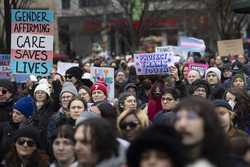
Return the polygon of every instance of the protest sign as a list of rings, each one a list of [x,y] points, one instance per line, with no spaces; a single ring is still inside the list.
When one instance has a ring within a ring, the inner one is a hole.
[[[137,75],[151,75],[164,74],[168,73],[169,69],[170,66],[175,65],[173,64],[179,61],[176,58],[176,56],[172,56],[175,54],[172,52],[166,52],[160,53],[160,52],[158,53],[149,53],[135,54],[134,60],[135,62],[136,71]]]
[[[8,54],[0,54],[0,79],[9,79],[10,77],[10,66],[9,68],[10,64],[10,55]]]
[[[57,73],[58,73],[64,76],[66,71],[70,68],[73,67],[77,67],[80,65],[78,63],[74,63],[62,62],[59,61],[57,64]]]
[[[204,77],[207,69],[208,69],[208,64],[204,64],[194,63],[189,63],[189,71],[194,70],[198,71],[202,77]]]
[[[226,40],[218,41],[217,43],[219,56],[223,56],[236,55],[243,55],[244,53],[243,44],[243,40],[241,39],[237,39],[233,40]]]
[[[180,37],[178,42],[178,46],[180,46],[184,48],[195,48],[200,51],[203,51],[204,52],[206,48],[204,40],[192,37],[187,37],[184,36]]]
[[[156,47],[155,51],[158,52],[173,52],[174,54],[174,56],[178,57],[179,61],[179,62],[183,62],[185,61],[187,57],[187,53],[183,50],[183,48],[176,46],[167,45],[167,46]]]
[[[114,69],[112,68],[96,67],[91,67],[91,68],[90,72],[92,77],[91,81],[94,83],[96,83],[99,79],[103,79],[107,85],[108,87],[108,97],[110,100],[114,99],[114,93],[115,89],[114,88]]]
[[[50,75],[53,63],[53,37],[54,29],[53,31],[54,23],[54,16],[52,11],[46,10],[28,10],[13,9],[11,12],[11,65],[10,64],[12,73],[17,74],[32,74],[38,76],[46,76]]]

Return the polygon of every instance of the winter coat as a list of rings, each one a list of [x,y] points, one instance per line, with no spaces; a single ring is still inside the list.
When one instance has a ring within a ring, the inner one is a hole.
[[[54,113],[53,106],[52,102],[48,102],[48,103],[43,105],[38,111],[33,114],[31,120],[32,118],[32,125],[39,129],[41,138],[41,145],[43,150],[47,150],[48,152],[49,144],[48,146],[47,135],[47,130],[49,119]]]
[[[119,152],[118,156],[115,156],[115,155],[108,159],[102,161],[97,164],[96,167],[121,167],[125,166],[126,162],[126,148],[120,144],[119,145]]]
[[[3,122],[10,121],[11,117],[12,107],[15,101],[14,99],[9,100],[11,101],[4,102],[0,102],[0,122]]]
[[[10,145],[13,143],[14,139],[14,133],[18,130],[19,126],[19,124],[16,124],[11,121],[6,122],[2,123],[0,125],[0,163],[4,157],[4,156],[10,148]]]
[[[67,117],[65,113],[61,107],[58,112],[54,113],[49,119],[48,121],[47,132],[47,140],[49,144],[53,144],[50,142],[52,142],[52,138],[55,133],[57,128],[63,120],[65,120]]]

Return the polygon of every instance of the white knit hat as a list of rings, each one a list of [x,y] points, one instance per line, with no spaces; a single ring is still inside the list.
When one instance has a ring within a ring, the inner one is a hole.
[[[50,97],[50,92],[51,94],[50,89],[48,84],[41,83],[43,84],[36,85],[38,86],[36,87],[34,93],[36,93],[36,91],[40,90],[46,92]]]
[[[39,80],[39,84],[49,84],[48,80],[44,78],[43,78]]]
[[[207,81],[207,77],[208,73],[212,72],[215,73],[218,79],[221,80],[221,71],[216,67],[210,67],[212,68],[208,68],[207,72],[206,70],[205,78]]]

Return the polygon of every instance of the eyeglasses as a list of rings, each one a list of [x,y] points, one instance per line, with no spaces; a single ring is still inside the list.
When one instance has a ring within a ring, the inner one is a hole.
[[[127,127],[130,127],[128,128],[133,129],[137,127],[138,125],[138,123],[134,122],[126,122],[128,123],[124,123],[120,124],[120,128],[123,130],[127,129]]]
[[[17,140],[17,144],[22,146],[26,143],[28,147],[34,147],[35,146],[35,142],[32,140],[28,140],[20,138],[20,139]]]
[[[171,98],[165,97],[167,98],[163,97],[160,99],[163,101],[171,101],[175,99]]]
[[[8,91],[9,90],[3,89],[2,88],[1,92],[4,96]]]

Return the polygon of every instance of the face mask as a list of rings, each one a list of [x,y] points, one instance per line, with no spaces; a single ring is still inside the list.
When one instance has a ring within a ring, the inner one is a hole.
[[[236,102],[232,100],[229,100],[228,102],[229,104],[232,108],[233,109],[234,109]]]

